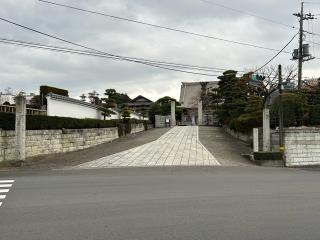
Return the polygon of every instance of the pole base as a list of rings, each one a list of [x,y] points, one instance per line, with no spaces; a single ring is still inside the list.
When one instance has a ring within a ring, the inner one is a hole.
[[[25,161],[21,160],[20,161],[16,161],[15,164],[16,167],[23,167],[25,165]]]

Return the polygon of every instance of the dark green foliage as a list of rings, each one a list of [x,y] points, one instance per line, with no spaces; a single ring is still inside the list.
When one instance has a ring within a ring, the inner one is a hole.
[[[218,77],[220,80],[218,89],[214,89],[209,95],[211,106],[217,111],[219,120],[222,123],[226,125],[231,129],[236,131],[245,132],[243,133],[251,132],[252,128],[256,127],[260,127],[262,124],[262,99],[253,93],[248,86],[248,81],[250,80],[249,75],[245,75],[240,78],[236,77],[236,71],[229,70],[223,73],[223,76]]]
[[[73,118],[55,117],[42,116],[38,115],[33,115],[35,116],[28,115],[27,118],[27,129],[29,130],[42,129],[63,129],[61,128],[70,129],[74,129],[97,128],[103,128],[116,127],[117,123],[117,122],[110,120],[107,121],[94,119],[77,119]]]
[[[107,99],[103,99],[109,104],[110,104],[110,107],[114,107],[115,106],[111,106],[116,104],[120,106],[127,103],[131,102],[133,100],[125,93],[119,93],[114,89],[106,89],[105,92],[105,96],[107,96]]]
[[[307,113],[307,105],[303,97],[300,95],[296,93],[284,93],[283,96],[283,107],[284,125],[285,127],[294,126],[300,126],[304,124],[304,115],[306,111]],[[278,116],[279,102],[279,98],[277,98],[273,103],[271,109],[271,118],[276,120],[273,124],[278,125]]]
[[[121,116],[124,122],[128,122],[130,118],[131,114],[131,110],[128,106],[124,106],[123,108],[122,106],[121,112]]]
[[[318,105],[311,106],[310,109],[309,120],[311,125],[320,125],[320,104],[316,104]]]
[[[15,129],[15,114],[9,113],[4,113],[0,112],[0,129],[7,130],[11,130]]]
[[[160,115],[164,116],[167,115],[171,115],[171,101],[175,101],[176,103],[176,116],[177,120],[181,118],[181,109],[177,107],[181,105],[180,103],[176,101],[176,99],[167,96],[157,100],[156,102],[152,104],[150,109],[149,112],[149,117],[152,123],[156,122],[155,121],[155,115]]]
[[[118,124],[118,122],[114,120],[108,120],[108,121],[92,119],[80,119],[61,117],[53,117],[37,115],[27,115],[26,120],[26,126],[27,130],[55,129],[60,129],[64,128],[67,129],[73,129],[96,128],[103,128],[116,127]],[[7,113],[0,113],[0,128],[6,130],[15,130],[15,114]]]
[[[247,94],[247,92],[243,90],[243,86],[240,81],[240,79],[236,77],[237,72],[232,70],[224,72],[222,76],[218,77],[220,79],[219,86],[217,93],[217,98],[219,99],[220,103],[218,112],[218,116],[220,121],[225,124],[229,124],[230,121],[239,117],[244,112]]]
[[[237,118],[234,122],[235,126],[234,126],[237,131],[244,133],[250,133],[254,127],[255,128],[260,127],[262,123],[262,119],[258,116],[254,116],[249,114],[242,114],[241,116]]]
[[[52,93],[59,95],[68,97],[69,96],[68,94],[68,90],[58,88],[47,86],[40,86],[40,96],[43,102],[43,105],[47,105],[46,96],[47,94]]]
[[[283,153],[279,152],[254,152],[254,160],[283,160]]]
[[[81,119],[61,117],[53,117],[37,115],[27,115],[26,122],[27,130],[63,129],[61,128],[70,129],[74,129],[97,128],[105,128],[116,127],[122,124],[123,125],[139,124],[142,123],[146,126],[146,125],[151,123],[150,121],[146,121],[134,119],[129,119],[126,124],[124,124],[118,120],[108,120],[86,119]],[[0,113],[0,129],[7,130],[15,130],[15,114],[9,113]],[[131,126],[125,126],[127,133]]]
[[[256,128],[262,126],[262,103],[261,99],[257,96],[249,96],[247,100],[246,106],[244,110],[244,114],[241,114],[235,121],[235,128],[236,130],[244,133],[248,133],[252,131],[252,128]]]

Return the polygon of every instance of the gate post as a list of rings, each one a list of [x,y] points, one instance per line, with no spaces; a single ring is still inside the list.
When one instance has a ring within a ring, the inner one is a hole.
[[[25,152],[26,129],[26,98],[21,93],[15,98],[16,102],[16,115],[15,130],[15,134],[16,150],[15,148],[16,162],[17,166],[21,166],[24,164],[26,155]]]

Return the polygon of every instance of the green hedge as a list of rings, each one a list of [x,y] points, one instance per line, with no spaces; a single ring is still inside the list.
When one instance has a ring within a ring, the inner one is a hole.
[[[15,128],[15,114],[9,113],[1,113],[0,111],[0,129],[7,130],[14,130]]]
[[[63,129],[61,128],[69,129],[73,129],[96,128],[105,128],[116,127],[118,126],[118,122],[114,120],[109,120],[103,121],[105,120],[87,119],[80,119],[61,117],[53,117],[37,115],[27,115],[26,120],[26,126],[27,130],[55,129]],[[0,128],[4,130],[15,130],[15,115],[10,113],[0,113]]]
[[[314,126],[315,125],[320,125],[320,105],[314,105],[310,107],[309,119],[310,124]]]
[[[118,120],[107,120],[85,119],[81,119],[62,117],[53,117],[38,115],[27,115],[26,120],[26,126],[27,130],[31,130],[54,129],[63,129],[61,128],[70,129],[74,129],[95,128],[103,128],[118,127],[123,124]],[[7,130],[15,130],[15,114],[9,113],[0,113],[0,129]],[[149,123],[148,121],[130,119],[129,124],[135,124],[142,123],[145,125]],[[126,127],[126,132],[129,131],[129,126]]]
[[[257,160],[283,160],[283,153],[279,152],[254,152],[254,159]]]

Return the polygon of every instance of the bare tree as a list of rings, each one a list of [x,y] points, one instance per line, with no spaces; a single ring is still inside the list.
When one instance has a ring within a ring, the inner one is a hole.
[[[277,91],[279,86],[279,78],[278,67],[273,65],[264,68],[255,73],[264,77],[264,79],[259,81],[258,85],[254,86],[250,86],[251,91],[255,93],[257,95],[262,98],[263,102],[263,104],[266,104],[269,99],[271,95]],[[297,87],[296,79],[295,79],[297,75],[297,70],[294,65],[285,66],[282,75],[283,82],[283,86],[289,86],[289,85],[293,88]],[[253,72],[252,72],[248,74],[248,78],[249,77],[251,76]]]

